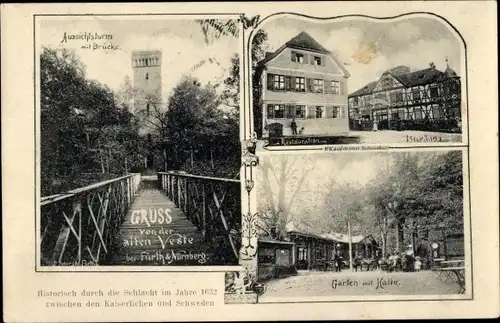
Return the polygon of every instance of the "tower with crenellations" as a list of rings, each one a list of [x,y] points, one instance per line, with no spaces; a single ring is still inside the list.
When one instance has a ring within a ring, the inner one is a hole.
[[[133,70],[133,80],[134,96],[133,113],[141,118],[141,123],[140,134],[146,137],[149,144],[153,144],[151,136],[152,130],[152,124],[154,124],[154,119],[158,112],[162,111],[164,108],[162,104],[162,81],[161,74],[162,52],[158,50],[150,50],[146,51],[136,51],[132,52],[131,62]],[[149,156],[145,162],[147,168],[152,168],[154,163],[154,156]]]
[[[151,51],[136,51],[132,53],[133,83],[135,91],[134,98],[134,113],[138,114],[138,113],[146,117],[151,117],[156,109],[160,109],[162,100],[161,86],[162,86],[161,74],[162,52],[158,50],[153,50]]]

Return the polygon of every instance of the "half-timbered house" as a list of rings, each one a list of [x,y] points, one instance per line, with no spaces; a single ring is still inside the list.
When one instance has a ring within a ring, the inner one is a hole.
[[[438,70],[432,62],[429,68],[412,72],[407,66],[399,66],[384,72],[378,80],[369,83],[360,89],[350,94],[348,98],[350,130],[374,130],[379,129],[440,131],[461,132],[461,80],[455,71],[448,66],[444,72]]]

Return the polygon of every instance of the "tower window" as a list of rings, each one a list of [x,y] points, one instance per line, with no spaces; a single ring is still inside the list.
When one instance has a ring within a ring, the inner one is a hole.
[[[149,73],[146,73],[145,75],[145,79],[148,80],[149,78]]]

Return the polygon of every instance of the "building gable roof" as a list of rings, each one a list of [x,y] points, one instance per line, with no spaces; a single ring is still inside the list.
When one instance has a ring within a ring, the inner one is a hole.
[[[303,31],[291,39],[287,42],[285,44],[287,47],[301,49],[314,51],[319,52],[325,54],[330,54],[332,53],[323,47],[305,31]]]
[[[302,223],[299,224],[291,221],[287,223],[286,228],[287,233],[294,233],[314,237],[320,239],[332,241],[337,242],[348,243],[349,241],[348,235],[340,233],[331,232],[327,233],[323,233],[320,231],[312,228]],[[366,238],[366,236],[356,235],[350,240],[354,243],[358,243]]]
[[[266,52],[264,59],[258,62],[257,67],[263,67],[267,63],[272,60],[280,54],[286,48],[299,49],[303,50],[316,52],[324,54],[330,57],[340,69],[345,76],[349,78],[350,74],[336,56],[322,46],[306,32],[303,31],[288,41],[279,48],[274,52]]]
[[[378,81],[374,81],[369,83],[368,84],[361,88],[349,95],[352,96],[358,96],[363,95],[370,94],[378,83]]]
[[[389,73],[406,87],[410,87],[432,83],[437,82],[449,77],[448,74],[431,67],[424,69],[412,72],[404,73],[394,73],[392,69],[385,72],[383,74]],[[350,94],[349,96],[357,96],[369,94],[373,91],[378,81],[369,83],[360,89]],[[399,66],[395,68],[401,68]]]

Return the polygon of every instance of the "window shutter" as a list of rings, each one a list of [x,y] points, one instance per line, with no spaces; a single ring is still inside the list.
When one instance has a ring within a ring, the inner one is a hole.
[[[346,95],[347,93],[347,84],[345,79],[340,81],[340,94],[342,95]]]
[[[274,79],[274,75],[269,73],[267,75],[267,89],[269,90],[273,90]]]
[[[314,55],[309,55],[309,63],[312,65],[314,65]]]
[[[308,119],[313,118],[315,118],[315,106],[307,106],[307,117]]]
[[[326,118],[333,118],[333,113],[334,107],[332,106],[326,106],[325,109]]]
[[[290,76],[286,76],[285,79],[285,90],[289,91],[290,90],[291,82],[291,78]]]
[[[269,119],[273,119],[274,117],[273,118],[274,110],[274,105],[270,104],[268,104],[267,107],[267,118]]]
[[[312,79],[307,78],[306,81],[306,90],[309,92],[313,92],[313,84]]]
[[[332,85],[331,80],[324,80],[324,83],[325,93],[330,94],[328,93],[332,93]]]
[[[287,108],[287,118],[292,119],[296,116],[296,106],[294,105],[288,105]]]
[[[290,86],[291,90],[295,91],[296,89],[296,78],[293,76],[291,76],[290,79]]]
[[[297,61],[296,58],[296,54],[293,52],[291,52],[291,60],[292,62],[296,62]]]

